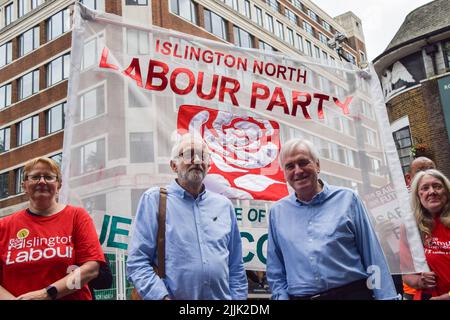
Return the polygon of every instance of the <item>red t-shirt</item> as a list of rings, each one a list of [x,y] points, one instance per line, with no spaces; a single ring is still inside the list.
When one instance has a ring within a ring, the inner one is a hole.
[[[105,264],[104,257],[92,219],[86,211],[82,208],[70,206],[66,206],[63,210],[50,216],[41,216],[33,215],[23,210],[9,216],[0,219],[0,284],[14,296],[18,296],[25,293],[45,288],[56,281],[66,276],[75,266],[79,266],[88,261],[97,261]],[[79,290],[61,299],[67,300],[92,300],[87,284]]]
[[[434,218],[435,226],[431,236],[425,243],[424,247],[426,259],[431,271],[435,272],[437,281],[435,290],[433,290],[433,296],[441,295],[450,291],[450,228],[445,227],[440,221],[439,217]]]

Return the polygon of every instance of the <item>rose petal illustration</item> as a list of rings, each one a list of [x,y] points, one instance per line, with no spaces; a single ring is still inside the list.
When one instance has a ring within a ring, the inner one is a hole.
[[[245,191],[231,187],[228,180],[222,176],[217,174],[208,174],[205,178],[204,183],[207,189],[213,192],[221,194],[231,199],[253,199],[253,196],[249,193]]]
[[[248,190],[258,192],[260,192],[264,190],[268,187],[273,184],[283,184],[283,182],[278,181],[274,180],[262,175],[246,174],[248,175],[245,175],[235,179],[234,182],[238,187]]]

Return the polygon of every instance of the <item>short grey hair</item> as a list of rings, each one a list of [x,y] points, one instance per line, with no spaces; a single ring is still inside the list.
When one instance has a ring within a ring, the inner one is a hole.
[[[206,143],[203,139],[200,133],[187,133],[179,137],[172,148],[171,153],[171,161],[176,161],[176,160],[179,156],[181,146],[185,141],[189,140],[189,141],[194,143],[194,145],[200,145],[207,151],[208,155],[208,157],[210,152]]]
[[[300,147],[304,147],[310,154],[314,162],[317,163],[319,160],[319,154],[317,150],[312,143],[308,140],[300,138],[294,138],[288,141],[282,146],[279,158],[280,166],[281,164],[282,169],[284,169],[284,165],[283,160],[294,151]]]

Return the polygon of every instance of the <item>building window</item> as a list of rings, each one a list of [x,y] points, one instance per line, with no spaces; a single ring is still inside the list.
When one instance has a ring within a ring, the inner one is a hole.
[[[372,146],[376,146],[378,145],[377,140],[377,136],[376,132],[370,129],[366,128],[365,131],[364,139],[365,143]]]
[[[96,211],[99,211],[106,212],[106,207],[107,209],[106,202],[106,194],[100,194],[86,198],[83,199],[83,207],[89,214],[93,214],[95,210]],[[145,189],[144,192],[146,191]],[[143,191],[141,194],[142,195]]]
[[[204,9],[204,16],[205,28],[206,30],[222,39],[227,40],[227,34],[226,21],[222,18],[213,12],[210,11],[206,9]]]
[[[88,68],[97,64],[99,60],[100,48],[102,47],[103,41],[103,35],[99,35],[99,36],[85,42],[84,47],[82,61],[82,70],[84,70]]]
[[[263,26],[263,18],[262,11],[259,7],[255,6],[256,14],[256,23],[261,26]]]
[[[313,56],[312,49],[312,45],[310,41],[306,40],[304,41],[306,41],[307,53],[306,51],[307,55],[308,55],[312,57]]]
[[[307,12],[308,16],[312,18],[314,21],[318,22],[318,18],[317,16],[312,10],[308,9]]]
[[[51,86],[63,80],[68,78],[70,70],[70,54],[66,54],[50,62],[47,66],[47,87]]]
[[[252,42],[252,37],[249,33],[238,27],[234,26],[234,44],[237,46],[245,48],[251,48],[253,47]]]
[[[290,10],[286,8],[285,9],[285,15],[292,23],[297,24],[297,16]]]
[[[275,51],[273,47],[261,40],[259,40],[259,49],[266,51],[271,52]]]
[[[8,64],[12,61],[12,42],[10,41],[0,46],[0,68]]]
[[[287,28],[287,32],[288,38],[287,40],[290,45],[293,46],[294,46],[294,34],[293,30],[292,30],[289,28]]]
[[[196,13],[195,2],[191,0],[171,0],[171,12],[182,17],[187,20],[195,24],[197,24],[197,18]]]
[[[320,51],[319,47],[315,46],[314,47],[314,56],[319,59],[320,59]]]
[[[141,108],[150,107],[151,105],[150,96],[144,94],[144,92],[140,90],[135,86],[129,86],[128,89],[128,106],[131,108]]]
[[[329,32],[331,32],[331,27],[326,21],[322,20],[322,25],[326,31],[327,30]]]
[[[7,172],[5,173],[0,174],[0,200],[9,196],[9,173]]]
[[[22,121],[17,124],[17,145],[19,146],[30,142],[37,139],[39,134],[39,118],[37,115],[26,119]]]
[[[39,26],[37,26],[23,33],[19,36],[19,57],[23,56],[34,50],[39,47]]]
[[[48,41],[55,39],[55,38],[64,33],[70,30],[70,13],[68,8],[57,13],[48,19],[47,24],[47,37]]]
[[[393,137],[395,142],[403,172],[405,175],[409,170],[411,159],[411,148],[412,144],[410,130],[409,126],[407,126],[398,130],[393,133]]]
[[[5,85],[0,87],[0,109],[2,109],[10,105],[11,103],[11,84],[7,84]]]
[[[361,101],[361,105],[362,109],[361,108],[362,114],[371,119],[375,119],[374,111],[373,110],[370,104],[365,101]],[[345,95],[344,93],[343,95]]]
[[[227,5],[237,11],[238,11],[238,0],[221,0]]]
[[[130,134],[130,163],[137,163],[154,162],[154,153],[153,132],[135,132]]]
[[[105,150],[105,139],[100,139],[95,141],[88,143],[78,148],[74,156],[79,158],[74,165],[73,170],[76,170],[76,174],[84,174],[93,171],[101,169],[105,167],[105,159],[106,155]]]
[[[450,69],[450,41],[448,41],[443,44],[443,51],[445,59],[445,63],[447,68]]]
[[[312,34],[310,35],[314,35],[313,27],[307,22],[305,21],[303,21],[303,28],[306,32]]]
[[[360,51],[359,50],[361,61],[362,62],[366,62],[366,57],[364,52]]]
[[[324,34],[320,33],[319,34],[319,40],[326,45],[328,45],[328,40],[329,42],[328,36],[327,38]]]
[[[62,153],[58,153],[58,154],[51,156],[49,158],[55,161],[58,166],[61,167],[62,161]]]
[[[124,4],[129,5],[140,6],[144,6],[148,5],[148,0],[126,0],[126,3]]]
[[[81,0],[81,3],[85,6],[91,9],[104,12],[105,10],[105,1],[103,0]]]
[[[56,132],[63,129],[64,127],[64,115],[65,113],[66,103],[63,103],[53,107],[46,112],[46,134],[50,134],[54,132]]]
[[[273,33],[274,31],[273,17],[270,15],[266,13],[265,18],[266,16],[266,29],[271,32]]]
[[[348,61],[354,65],[356,65],[356,61],[355,57],[351,54],[347,52],[344,52],[344,54]]]
[[[5,129],[0,129],[0,153],[2,153],[8,151],[10,148],[10,128],[3,128]]]
[[[277,27],[275,31],[276,36],[283,40],[285,39],[284,34],[284,28],[283,24],[279,21],[277,19]]]
[[[266,0],[266,3],[273,9],[278,12],[279,12],[279,5],[278,1],[274,0]]]
[[[15,195],[20,194],[24,192],[22,185],[23,179],[23,171],[24,167],[22,167],[15,170],[14,169],[15,183]]]
[[[249,18],[250,20],[251,18],[251,9],[249,0],[244,0],[244,12],[245,16]]]
[[[298,50],[303,52],[304,50],[303,43],[303,39],[301,35],[297,34],[296,35],[297,39],[296,43],[296,47]]]
[[[18,16],[19,18],[26,14],[28,11],[28,9],[27,4],[28,0],[18,0]]]
[[[39,70],[35,70],[21,77],[18,82],[19,90],[19,100],[25,99],[26,98],[39,91]]]
[[[291,1],[294,6],[299,9],[302,10],[302,5],[300,1],[301,0],[293,0]]]
[[[36,8],[42,4],[43,4],[45,0],[32,0],[31,3],[31,8],[32,10]]]
[[[85,93],[80,96],[80,121],[84,121],[91,118],[95,117],[105,112],[104,91],[104,87],[105,86],[101,85]]]
[[[149,44],[149,36],[148,32],[143,31],[134,29],[127,29],[127,50],[128,54],[133,55],[143,55],[148,54],[150,53]]]
[[[5,27],[14,21],[13,8],[13,3],[8,4],[10,5],[5,6],[4,13],[5,11]]]

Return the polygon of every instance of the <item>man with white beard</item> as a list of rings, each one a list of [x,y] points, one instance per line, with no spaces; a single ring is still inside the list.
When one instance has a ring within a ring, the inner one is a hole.
[[[210,157],[207,145],[198,135],[185,134],[172,150],[170,167],[178,176],[167,188],[166,222],[165,229],[165,277],[161,280],[151,265],[158,267],[157,254],[158,213],[160,194],[160,188],[151,188],[142,195],[137,210],[129,251],[127,266],[127,277],[134,285],[140,296],[145,300],[175,299],[180,300],[215,300],[246,299],[248,290],[242,255],[242,246],[235,213],[231,201],[221,195],[206,190],[203,181],[210,167]]]

